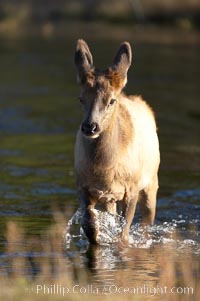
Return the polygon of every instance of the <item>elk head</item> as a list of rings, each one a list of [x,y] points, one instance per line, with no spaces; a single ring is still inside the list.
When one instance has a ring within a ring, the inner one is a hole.
[[[119,95],[126,84],[127,80],[127,72],[131,64],[132,56],[131,47],[129,43],[127,42],[122,43],[118,50],[111,66],[103,71],[96,69],[93,64],[93,57],[85,40],[79,39],[77,43],[75,54],[75,64],[77,68],[78,80],[81,85],[80,102],[82,103],[84,110],[84,116],[81,127],[81,130],[85,137],[92,139],[98,138],[100,134],[107,129],[112,120],[112,118],[116,111],[116,107],[118,106],[119,99]]]

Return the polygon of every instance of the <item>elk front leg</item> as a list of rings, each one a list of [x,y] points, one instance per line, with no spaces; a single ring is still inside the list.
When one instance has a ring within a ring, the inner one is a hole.
[[[154,180],[151,185],[150,185],[141,192],[140,207],[142,215],[142,223],[145,224],[153,224],[155,216],[156,204],[156,199],[158,187],[158,180],[157,175]]]
[[[121,238],[123,242],[128,243],[129,239],[129,235],[130,227],[132,223],[133,218],[135,213],[136,206],[138,198],[138,194],[135,195],[135,196],[130,199],[126,207],[125,216],[127,222],[123,229],[121,234]]]
[[[96,201],[92,198],[91,197],[87,191],[81,191],[79,195],[79,199],[80,199],[83,211],[82,222],[82,227],[90,243],[95,244],[97,243],[97,240],[98,228],[95,215],[94,210],[96,203]]]

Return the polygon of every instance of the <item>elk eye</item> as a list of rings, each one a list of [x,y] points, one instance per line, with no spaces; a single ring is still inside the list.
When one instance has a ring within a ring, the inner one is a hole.
[[[111,99],[109,105],[113,105],[115,103],[116,99]]]

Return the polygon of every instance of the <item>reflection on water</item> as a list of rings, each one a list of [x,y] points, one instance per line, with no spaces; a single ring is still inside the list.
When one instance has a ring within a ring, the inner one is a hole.
[[[200,192],[199,171],[200,164],[199,127],[200,115],[199,94],[200,96],[199,45],[188,45],[183,47],[178,45],[147,44],[135,41],[134,34],[130,40],[134,48],[134,64],[129,73],[127,93],[141,94],[155,110],[159,131],[161,154],[161,165],[159,174],[160,184],[157,211],[156,224],[143,230],[140,226],[140,217],[138,212],[130,232],[130,247],[123,247],[116,242],[123,222],[121,217],[116,218],[97,212],[101,233],[99,239],[102,244],[98,247],[89,246],[84,234],[80,229],[81,212],[74,214],[79,206],[77,201],[73,162],[73,148],[76,130],[79,123],[81,112],[77,99],[78,91],[73,64],[73,46],[76,41],[68,40],[66,44],[61,40],[43,40],[17,41],[11,44],[4,41],[0,44],[0,63],[1,67],[0,80],[0,225],[0,274],[8,274],[11,269],[11,257],[16,260],[28,258],[30,266],[23,272],[28,276],[40,270],[37,263],[42,257],[51,260],[60,257],[58,245],[46,247],[45,253],[41,245],[45,240],[45,231],[54,223],[52,211],[57,212],[62,211],[67,221],[73,216],[68,227],[68,236],[66,236],[65,252],[67,257],[63,263],[69,269],[75,265],[82,272],[86,266],[92,271],[90,282],[100,284],[105,283],[136,283],[157,284],[161,267],[170,269],[170,258],[160,267],[157,258],[166,256],[165,247],[172,249],[177,262],[181,255],[194,254],[193,265],[199,257]],[[119,42],[115,40],[105,41],[100,39],[92,43],[92,49],[96,55],[97,66],[106,66],[111,61]],[[23,228],[26,236],[26,244],[22,241],[17,244],[18,251],[15,250],[16,244],[7,251],[6,224],[11,221],[18,221]],[[106,58],[101,54],[104,46],[106,50]],[[19,269],[25,268],[19,264]],[[72,273],[70,277],[77,277]]]

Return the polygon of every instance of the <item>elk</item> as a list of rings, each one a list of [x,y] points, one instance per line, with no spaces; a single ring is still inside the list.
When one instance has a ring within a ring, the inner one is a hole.
[[[120,212],[127,221],[121,232],[121,241],[127,243],[129,239],[129,231],[135,212],[137,202],[139,202],[142,215],[142,222],[145,224],[151,224],[154,222],[158,184],[158,179],[157,175],[160,161],[159,146],[157,131],[154,114],[152,110],[146,102],[139,96],[126,96],[122,91],[127,82],[127,73],[132,61],[132,52],[130,44],[127,42],[122,43],[117,52],[112,65],[105,70],[101,71],[93,66],[93,58],[87,43],[80,38],[77,42],[75,53],[75,64],[77,69],[78,79],[81,86],[81,90],[79,98],[83,108],[84,114],[83,120],[77,133],[75,147],[75,171],[77,180],[78,192],[78,196],[83,209],[82,226],[87,237],[92,244],[98,244],[98,229],[95,219],[95,207],[107,211],[113,214]]]

